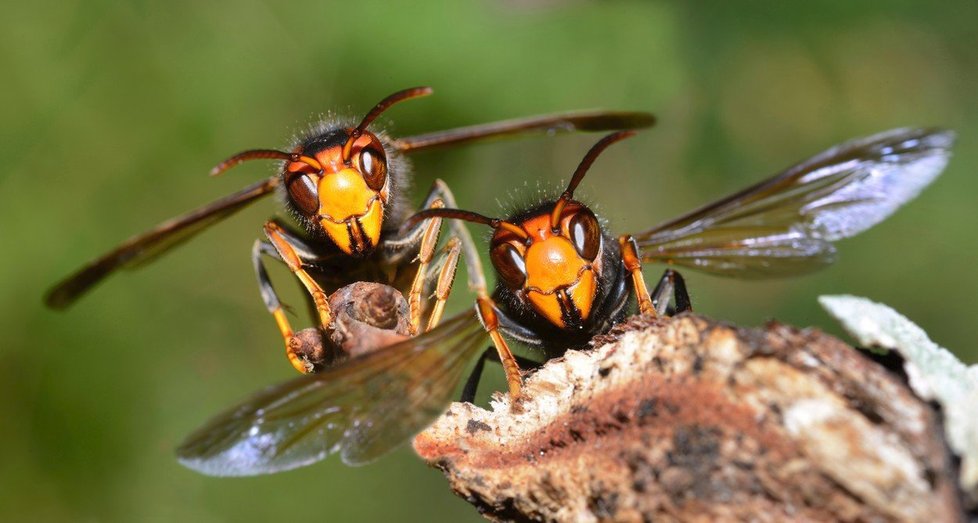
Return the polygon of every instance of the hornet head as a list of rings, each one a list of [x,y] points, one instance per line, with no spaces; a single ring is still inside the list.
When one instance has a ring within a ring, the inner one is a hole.
[[[567,188],[558,199],[506,220],[485,217],[476,213],[454,209],[430,209],[419,212],[408,220],[408,224],[436,216],[459,219],[488,225],[495,230],[490,242],[490,258],[501,285],[505,285],[517,299],[559,329],[582,330],[594,307],[603,270],[602,255],[606,247],[600,223],[592,211],[583,204],[572,199],[574,191],[597,156],[610,144],[630,136],[634,132],[618,132],[605,137],[590,150],[575,172]]]
[[[368,125],[391,105],[404,100],[428,95],[433,91],[427,87],[419,87],[395,93],[380,101],[355,128],[334,128],[307,139],[290,153],[273,150],[250,150],[231,157],[214,168],[210,174],[216,175],[241,162],[252,159],[275,159],[286,160],[280,180],[285,189],[286,202],[308,233],[328,236],[345,254],[356,256],[368,255],[379,244],[385,212],[391,199],[391,189],[389,155],[384,143],[377,135],[367,130]]]

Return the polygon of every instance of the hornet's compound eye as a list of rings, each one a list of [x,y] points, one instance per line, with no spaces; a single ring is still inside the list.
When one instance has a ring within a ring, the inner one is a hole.
[[[360,170],[368,187],[376,191],[381,190],[386,182],[387,174],[387,161],[386,156],[379,144],[372,143],[360,149],[359,158],[359,162]]]
[[[313,216],[318,212],[320,204],[318,194],[318,190],[316,182],[307,175],[297,173],[291,177],[287,183],[287,190],[290,198],[301,213],[307,216]]]
[[[504,243],[492,248],[490,255],[491,261],[500,277],[507,286],[514,290],[521,289],[527,279],[526,266],[523,257],[515,247],[508,243]]]
[[[600,249],[602,239],[601,237],[600,226],[594,214],[589,210],[585,209],[581,209],[571,218],[568,224],[568,233],[577,253],[583,258],[589,261],[594,261]]]

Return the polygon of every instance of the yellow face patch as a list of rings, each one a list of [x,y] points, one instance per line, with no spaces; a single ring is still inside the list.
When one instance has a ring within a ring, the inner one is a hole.
[[[372,202],[367,212],[358,220],[360,224],[362,232],[369,241],[371,246],[376,246],[379,242],[383,220],[383,206],[379,198]]]
[[[527,248],[525,256],[527,271],[526,288],[536,288],[544,292],[550,292],[561,286],[569,285],[576,281],[580,270],[586,265],[585,261],[578,255],[570,241],[563,237],[555,236],[542,241],[535,242]]]
[[[584,321],[589,317],[596,291],[596,282],[594,272],[588,263],[579,256],[570,241],[562,237],[551,237],[543,241],[536,242],[527,249],[526,256],[527,278],[525,286],[527,297],[534,309],[556,326],[563,328],[568,326],[567,321]]]
[[[318,190],[320,202],[320,213],[327,216],[336,222],[342,222],[349,218],[362,215],[367,212],[370,201],[376,197],[377,193],[368,187],[359,173],[352,169],[344,169],[337,172],[328,174],[320,180]]]
[[[540,314],[557,327],[564,328],[569,327],[568,322],[582,322],[588,319],[593,303],[596,288],[594,275],[591,270],[585,270],[577,284],[546,294],[533,290],[527,291],[527,297],[536,312]]]
[[[359,173],[351,169],[344,169],[324,176],[319,182],[320,214],[320,224],[337,246],[346,253],[351,255],[362,254],[378,244],[383,223],[383,203],[379,194],[368,187]]]

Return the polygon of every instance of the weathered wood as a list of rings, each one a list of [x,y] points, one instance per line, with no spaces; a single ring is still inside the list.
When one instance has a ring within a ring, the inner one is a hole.
[[[492,411],[458,403],[413,442],[418,455],[445,472],[453,489],[492,520],[605,521],[729,520],[962,521],[952,460],[943,441],[937,415],[929,405],[915,397],[901,379],[842,342],[815,329],[797,329],[774,323],[762,329],[738,329],[693,314],[667,319],[633,318],[596,342],[594,351],[570,351],[529,376],[518,408],[512,408],[507,397],[497,394]]]

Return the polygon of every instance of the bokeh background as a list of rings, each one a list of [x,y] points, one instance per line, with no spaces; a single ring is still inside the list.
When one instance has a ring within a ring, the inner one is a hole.
[[[686,273],[698,312],[748,326],[773,319],[840,332],[815,302],[820,293],[854,293],[887,303],[905,314],[969,363],[978,359],[975,343],[978,158],[978,2],[803,3],[602,1],[390,2],[145,2],[41,0],[7,4],[0,22],[0,68],[4,77],[0,122],[0,219],[5,247],[0,258],[0,426],[0,519],[27,521],[478,520],[477,515],[405,447],[368,468],[350,469],[333,460],[280,476],[213,480],[183,469],[173,459],[172,448],[203,420],[255,388],[291,377],[276,329],[258,299],[248,253],[264,219],[278,210],[271,199],[254,206],[141,271],[119,274],[64,314],[45,310],[40,297],[50,284],[133,233],[267,175],[270,167],[252,163],[215,180],[205,176],[215,161],[247,147],[278,147],[328,109],[360,115],[384,95],[411,85],[432,85],[436,96],[400,105],[385,116],[398,136],[537,113],[588,108],[651,110],[661,117],[658,127],[610,150],[598,161],[580,191],[619,232],[636,231],[744,186],[846,139],[904,125],[941,125],[960,132],[950,168],[922,196],[883,224],[855,239],[841,242],[839,263],[813,276],[768,282],[742,282]],[[580,135],[499,142],[416,155],[417,187],[427,188],[435,176],[448,180],[462,206],[496,215],[512,194],[559,187],[597,136]],[[294,303],[299,295],[281,270],[274,276]],[[470,299],[461,285],[452,307],[464,307]]]

